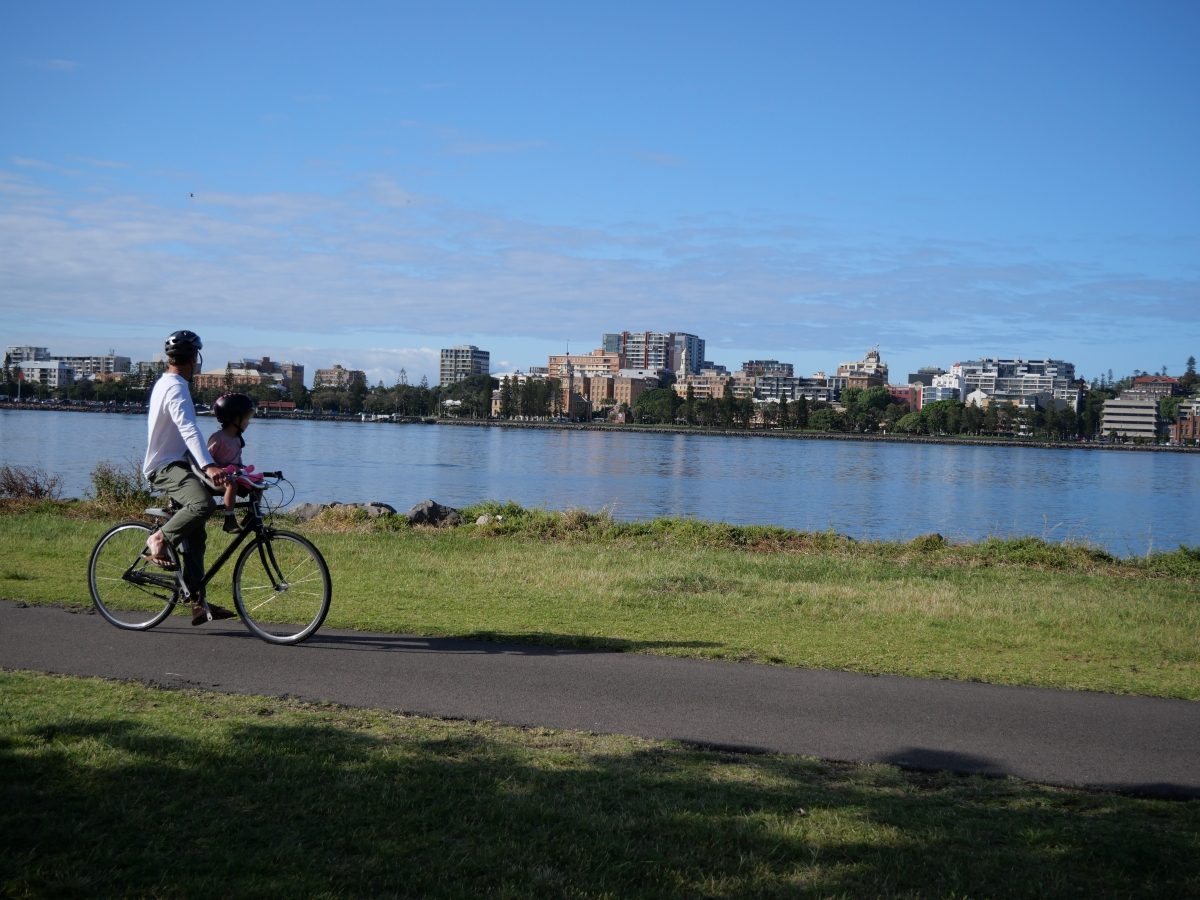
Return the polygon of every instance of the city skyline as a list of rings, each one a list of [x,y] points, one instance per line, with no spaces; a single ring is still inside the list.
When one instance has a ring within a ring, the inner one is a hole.
[[[730,367],[747,358],[785,358],[814,371],[879,341],[898,370],[951,361],[966,346],[1006,356],[1071,358],[1088,378],[1105,369],[1180,369],[1200,333],[1200,178],[1192,162],[1200,151],[1200,11],[1193,5],[1014,4],[995,9],[865,3],[841,7],[766,4],[747,9],[610,6],[601,11],[467,6],[412,11],[372,5],[336,12],[311,4],[237,11],[239,29],[223,27],[235,9],[71,11],[20,3],[0,13],[0,205],[0,291],[12,341],[54,345],[63,354],[91,353],[98,344],[132,356],[178,326],[199,331],[213,357],[303,358],[311,368],[356,364],[385,382],[401,369],[436,380],[438,348],[470,343],[491,349],[497,367],[512,368],[591,343],[615,319],[704,335],[710,360]]]

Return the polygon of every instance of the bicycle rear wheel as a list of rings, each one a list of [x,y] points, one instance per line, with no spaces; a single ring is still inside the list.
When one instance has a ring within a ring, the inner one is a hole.
[[[89,590],[96,609],[109,622],[119,628],[133,630],[148,630],[163,621],[171,612],[177,600],[176,573],[152,565],[142,556],[148,536],[156,529],[142,522],[130,521],[114,526],[100,539],[92,553],[88,569]],[[174,564],[178,566],[178,558],[168,544],[166,549]]]
[[[276,531],[259,537],[246,546],[238,558],[233,577],[233,591],[236,608],[251,633],[267,642],[278,644],[296,644],[310,637],[321,626],[329,609],[332,592],[331,579],[325,562],[317,548],[301,535],[285,531]]]

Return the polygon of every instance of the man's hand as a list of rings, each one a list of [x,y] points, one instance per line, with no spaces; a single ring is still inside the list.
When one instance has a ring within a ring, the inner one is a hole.
[[[228,478],[224,471],[218,465],[211,465],[204,468],[205,473],[217,487],[223,487],[227,484]]]

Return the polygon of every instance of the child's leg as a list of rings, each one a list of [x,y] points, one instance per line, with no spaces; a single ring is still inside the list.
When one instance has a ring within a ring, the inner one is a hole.
[[[237,483],[231,480],[226,487],[224,495],[224,519],[223,530],[229,533],[234,533],[240,530],[236,517],[235,507],[237,490]]]

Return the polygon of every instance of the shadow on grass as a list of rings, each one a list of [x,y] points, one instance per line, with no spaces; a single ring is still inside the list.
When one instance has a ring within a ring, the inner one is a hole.
[[[265,706],[208,728],[198,739],[132,717],[97,721],[74,717],[13,732],[0,747],[0,830],[7,848],[0,856],[0,887],[9,895],[181,896],[647,896],[679,895],[764,896],[1181,896],[1197,889],[1197,808],[1178,804],[1170,822],[1160,804],[1032,787],[1017,782],[826,765],[794,758],[740,756],[671,745],[625,747],[580,735],[493,731],[466,724],[394,719],[368,733],[354,711],[335,712],[347,721],[331,726],[316,710],[287,715],[310,722],[271,721],[277,710]],[[200,702],[185,714],[214,719],[228,709]]]
[[[477,631],[448,637],[427,637],[402,635],[318,633],[305,644],[305,648],[372,651],[436,652],[441,653],[553,655],[557,653],[593,651],[630,652],[672,648],[721,648],[724,644],[702,641],[641,641],[610,637],[534,632]]]

